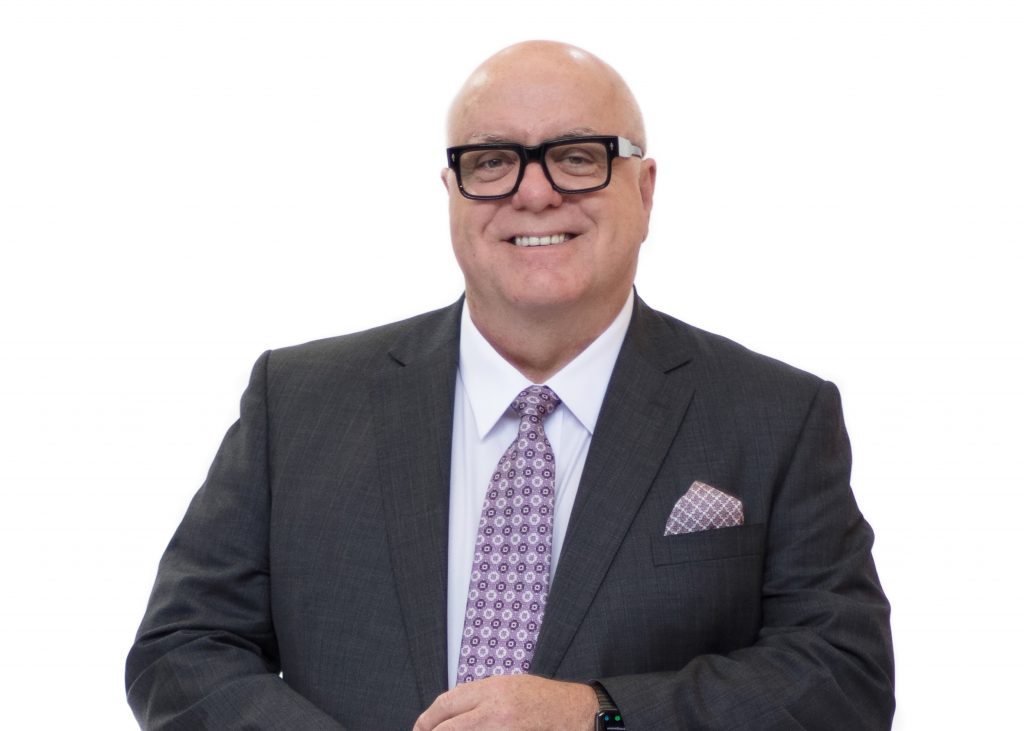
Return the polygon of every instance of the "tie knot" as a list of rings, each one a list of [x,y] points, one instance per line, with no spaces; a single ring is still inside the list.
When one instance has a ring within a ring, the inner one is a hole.
[[[525,417],[537,417],[538,420],[542,420],[555,409],[560,402],[559,397],[547,386],[532,385],[518,394],[510,406],[521,419]]]

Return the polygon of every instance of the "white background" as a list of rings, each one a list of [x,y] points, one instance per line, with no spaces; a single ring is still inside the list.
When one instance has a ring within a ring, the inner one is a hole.
[[[642,254],[638,290],[649,304],[839,383],[855,452],[854,484],[862,509],[877,530],[876,562],[893,606],[900,729],[1005,728],[1017,723],[1022,632],[1020,514],[1024,351],[1020,255],[1024,245],[1024,8],[1021,3],[971,0],[816,2],[466,2],[8,2],[0,5],[0,556],[0,677],[6,728],[134,728],[122,688],[123,659],[142,614],[160,554],[230,424],[253,361],[265,349],[358,329],[447,304],[460,295],[461,279],[448,245],[445,194],[437,175],[444,162],[443,114],[459,83],[480,60],[504,45],[533,36],[582,44],[615,65],[632,85],[649,121],[649,153],[660,163],[652,232]]]

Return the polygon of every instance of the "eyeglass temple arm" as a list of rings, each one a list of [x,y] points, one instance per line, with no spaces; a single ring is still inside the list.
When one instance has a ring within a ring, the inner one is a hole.
[[[617,138],[618,140],[618,156],[623,157],[630,157],[635,156],[643,158],[643,152],[641,148],[635,145],[627,139],[621,136]]]

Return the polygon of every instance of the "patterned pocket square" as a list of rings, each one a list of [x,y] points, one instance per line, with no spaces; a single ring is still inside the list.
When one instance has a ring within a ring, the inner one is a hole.
[[[711,486],[695,480],[685,494],[676,502],[666,524],[664,535],[674,535],[742,525],[744,521],[743,509],[741,501]]]

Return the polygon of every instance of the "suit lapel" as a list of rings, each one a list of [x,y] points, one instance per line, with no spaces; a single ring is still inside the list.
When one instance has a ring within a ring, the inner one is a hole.
[[[391,362],[377,382],[376,437],[385,517],[391,561],[411,655],[423,708],[447,687],[446,658],[447,554],[451,441],[455,377],[458,360],[458,338],[461,301],[411,330],[408,337],[389,350]]]
[[[653,480],[676,435],[693,394],[693,386],[683,367],[689,357],[680,336],[638,299],[637,308],[612,375],[590,447],[546,610],[533,663],[533,673],[554,676]]]

